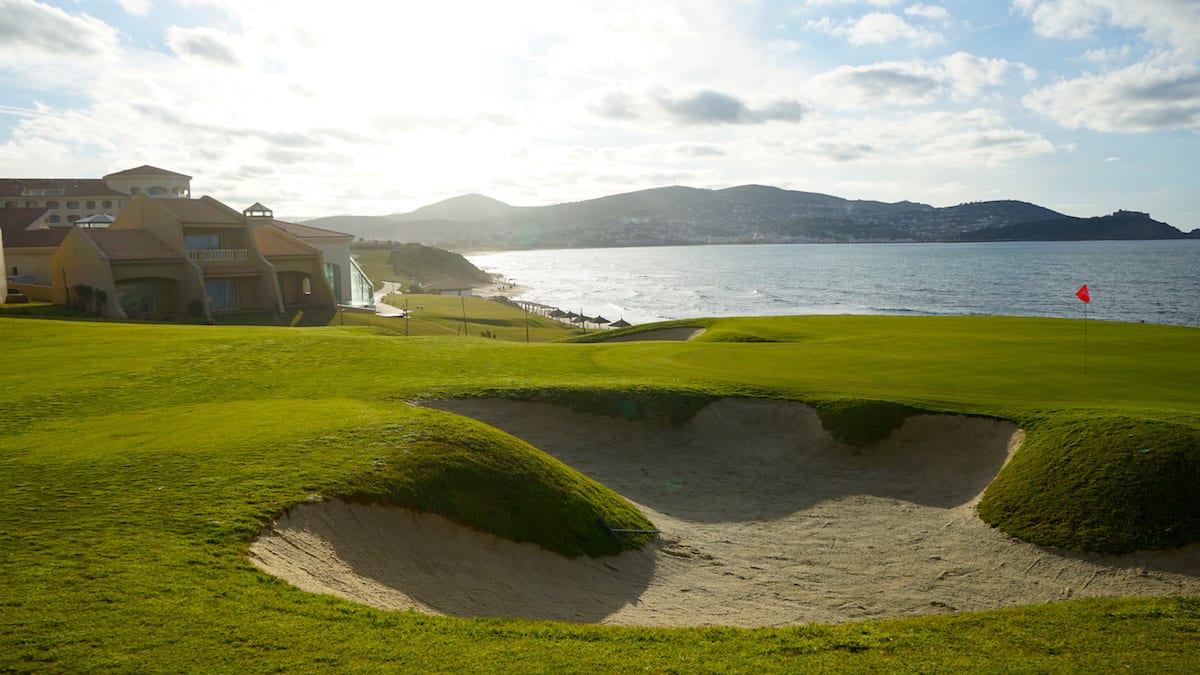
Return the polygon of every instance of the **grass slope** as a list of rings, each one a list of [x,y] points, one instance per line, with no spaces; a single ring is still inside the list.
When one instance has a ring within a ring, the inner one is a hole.
[[[405,401],[435,395],[550,396],[588,410],[683,420],[709,397],[751,394],[814,401],[828,423],[868,437],[914,409],[958,412],[1014,418],[1030,431],[1026,447],[995,482],[984,501],[1009,531],[1078,548],[1115,548],[1195,541],[1196,434],[1200,424],[1200,331],[1179,327],[1091,323],[1087,374],[1080,359],[1081,325],[1072,321],[972,318],[806,317],[714,321],[709,328],[769,338],[772,342],[714,341],[577,345],[383,335],[377,327],[313,328],[170,326],[0,318],[0,576],[0,671],[145,671],[580,670],[743,671],[818,669],[899,670],[1088,670],[1121,667],[1186,672],[1196,663],[1200,605],[1195,599],[1088,601],[950,617],[782,629],[639,629],[494,620],[468,621],[380,611],[301,592],[254,569],[245,558],[250,541],[275,514],[310,498],[335,494],[473,514],[479,502],[504,505],[474,526],[500,531],[552,511],[559,523],[507,536],[559,542],[559,550],[590,550],[582,523],[597,512],[638,522],[621,501],[512,438],[445,414],[412,408]],[[493,490],[489,498],[446,495],[443,487]],[[573,495],[580,507],[559,508],[561,494]],[[549,497],[539,504],[516,483]]]
[[[400,307],[408,307],[410,314],[408,325],[409,335],[462,335],[493,338],[513,342],[542,342],[565,339],[581,334],[581,330],[548,318],[526,313],[520,308],[476,297],[466,297],[425,294],[390,295],[384,302]]]

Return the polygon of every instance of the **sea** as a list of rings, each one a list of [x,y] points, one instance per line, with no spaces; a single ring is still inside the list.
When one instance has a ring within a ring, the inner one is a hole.
[[[1098,320],[1200,326],[1200,240],[1140,241],[723,245],[485,252],[466,256],[474,264],[513,285],[507,295],[513,299],[634,324],[663,320],[705,317],[834,314],[899,315],[975,315],[1085,318]],[[1092,300],[1085,304],[1075,294],[1086,283]]]

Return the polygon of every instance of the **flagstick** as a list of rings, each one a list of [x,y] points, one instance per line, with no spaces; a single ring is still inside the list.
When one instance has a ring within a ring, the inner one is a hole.
[[[1086,378],[1088,374],[1088,346],[1087,323],[1087,307],[1089,303],[1085,302],[1083,305],[1084,339],[1084,373]]]

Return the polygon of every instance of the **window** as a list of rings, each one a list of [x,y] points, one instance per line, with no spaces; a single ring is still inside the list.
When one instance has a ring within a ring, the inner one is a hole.
[[[69,201],[65,203],[68,210],[78,210],[80,206],[80,202],[76,201]]]
[[[374,289],[370,280],[355,260],[351,257],[351,289],[352,293],[351,304],[361,306],[369,305],[373,303]]]
[[[86,202],[86,209],[91,210],[96,208],[96,202],[91,200],[90,200]]]
[[[148,195],[155,197],[160,197],[166,195],[167,193],[166,189],[161,187],[156,186],[148,189]]]
[[[332,291],[337,302],[343,302],[341,287],[341,281],[340,266],[333,263],[323,263],[323,269],[324,275]]]
[[[220,311],[237,310],[240,305],[239,301],[238,284],[236,280],[205,280],[205,290],[210,302],[210,308],[214,311]]]
[[[25,206],[29,208],[34,208],[38,206],[38,203],[35,201],[26,201]]]
[[[111,209],[114,203],[110,200],[105,200],[103,201],[102,202],[102,208],[107,209]]]
[[[220,234],[189,234],[185,236],[185,248],[190,251],[203,250],[213,250],[222,248]]]
[[[155,282],[148,280],[134,280],[121,282],[116,284],[117,299],[123,310],[130,316],[144,315],[154,313],[157,309],[157,290]]]
[[[60,206],[58,201],[46,201],[46,208],[51,209],[58,209]]]
[[[140,188],[136,187],[135,187],[131,189],[131,195],[135,196],[140,194]]]
[[[50,224],[58,224],[62,221],[61,220],[60,216],[55,214],[56,215],[51,215],[49,219]]]
[[[72,223],[76,223],[80,218],[81,217],[77,214],[72,214],[68,215],[68,222]]]
[[[18,206],[18,202],[14,201],[7,201],[5,204],[6,208],[15,208]]]

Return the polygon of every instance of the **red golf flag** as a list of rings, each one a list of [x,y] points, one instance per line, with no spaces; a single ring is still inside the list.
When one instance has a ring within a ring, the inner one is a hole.
[[[1076,293],[1077,297],[1084,303],[1090,303],[1090,295],[1088,287],[1085,283]]]

